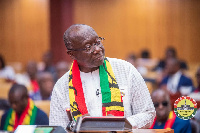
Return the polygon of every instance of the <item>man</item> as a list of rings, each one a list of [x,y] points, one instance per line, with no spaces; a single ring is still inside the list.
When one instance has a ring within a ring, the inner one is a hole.
[[[23,74],[17,74],[16,78],[16,82],[19,84],[23,84],[24,85],[28,88],[29,92],[30,93],[34,93],[38,91],[39,90],[39,86],[37,81],[36,78],[38,73],[37,64],[35,61],[28,61],[27,65],[26,66],[26,72]]]
[[[175,48],[173,47],[168,47],[165,52],[165,58],[159,61],[155,68],[152,70],[157,71],[164,70],[164,69],[166,65],[167,60],[173,58],[174,58],[178,59],[177,54],[177,52]],[[187,70],[188,69],[187,65],[185,61],[181,60],[180,63],[180,69],[183,70]]]
[[[161,88],[165,88],[166,87],[167,89],[171,94],[180,93],[183,95],[188,95],[191,91],[192,93],[193,88],[193,84],[191,79],[183,74],[180,69],[180,64],[179,60],[176,59],[176,58],[172,58],[167,60],[166,69],[165,67],[167,75],[167,76],[164,77],[161,83]]]
[[[198,67],[196,74],[197,87],[196,88],[194,91],[195,92],[200,92],[200,67]]]
[[[9,100],[11,107],[2,117],[1,122],[0,130],[13,131],[17,128],[18,125],[48,125],[48,118],[46,114],[35,106],[32,100],[29,98],[27,90],[25,86],[24,85],[14,84],[11,88],[9,92]]]
[[[35,93],[31,94],[31,96],[30,96],[32,100],[51,100],[51,95],[53,88],[54,82],[53,75],[49,72],[40,72],[42,73],[38,74],[37,79],[39,86],[39,90]]]
[[[171,107],[170,98],[168,93],[162,89],[158,89],[153,92],[152,93],[152,98],[154,105],[154,106],[156,110],[156,118],[154,119],[154,123],[152,124],[151,129],[174,129],[174,133],[191,133],[191,126],[189,120],[183,120],[177,117],[173,110],[172,112],[171,109]]]
[[[98,117],[110,115],[119,116],[125,116],[134,128],[149,128],[155,116],[155,110],[148,90],[143,79],[133,65],[125,61],[117,59],[104,57],[105,53],[104,47],[102,43],[103,38],[99,37],[92,27],[81,24],[75,24],[68,28],[64,34],[64,41],[67,48],[67,52],[74,61],[70,70],[63,76],[59,79],[55,85],[52,93],[50,109],[50,125],[58,125],[62,126],[66,129],[69,119],[66,113],[66,109],[71,108],[72,117],[76,121],[79,116],[86,115],[94,116]]]
[[[56,66],[56,71],[57,79],[61,78],[70,68],[68,67],[70,67],[68,63],[64,61],[61,61],[57,63]]]

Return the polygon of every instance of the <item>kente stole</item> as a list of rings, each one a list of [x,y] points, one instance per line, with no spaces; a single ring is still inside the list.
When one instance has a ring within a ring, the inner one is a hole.
[[[100,83],[102,98],[102,116],[106,116],[109,114],[116,116],[124,116],[124,109],[123,102],[119,87],[115,78],[111,65],[107,59],[105,57],[103,65],[99,66]],[[88,113],[87,107],[86,106],[84,94],[83,90],[82,85],[79,68],[78,64],[76,60],[74,60],[70,70],[69,77],[69,92],[70,106],[72,114],[73,117],[76,122],[77,118],[83,115]]]
[[[33,101],[29,98],[28,101],[28,103],[25,109],[22,113],[19,119],[16,113],[13,109],[10,109],[8,112],[8,114],[5,121],[4,130],[10,131],[14,131],[17,127],[19,125],[34,125],[37,111],[37,107],[35,106]]]
[[[174,123],[176,118],[176,113],[175,115],[174,111],[170,111],[168,118],[168,119],[165,124],[164,129],[171,129]],[[149,128],[152,129],[153,129],[154,126],[156,121],[156,118],[155,118],[153,123],[151,127]]]

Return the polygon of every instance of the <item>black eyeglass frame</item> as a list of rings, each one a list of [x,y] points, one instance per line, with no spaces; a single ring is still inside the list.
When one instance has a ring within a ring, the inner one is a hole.
[[[166,107],[170,104],[169,103],[168,101],[163,101],[160,103],[157,102],[153,103],[155,108],[159,107],[161,103],[162,105],[162,106]]]
[[[102,37],[99,37],[97,38],[101,40],[92,44],[90,45],[92,46],[78,49],[69,49],[68,47],[68,50],[75,51],[86,51],[84,50],[89,51],[90,51],[92,47],[96,45],[97,46],[99,46],[101,43],[103,46],[103,42],[102,44],[101,42],[106,39]],[[97,43],[100,42],[99,44]]]

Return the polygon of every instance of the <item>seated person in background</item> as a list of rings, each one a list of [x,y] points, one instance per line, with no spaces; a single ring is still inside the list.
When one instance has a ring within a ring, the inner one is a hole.
[[[196,74],[197,88],[193,91],[196,92],[200,92],[200,67],[198,67]]]
[[[2,55],[0,55],[0,78],[6,79],[6,81],[14,81],[15,79],[15,73],[14,69],[10,66],[6,66],[6,64],[4,59]]]
[[[10,106],[8,102],[9,101],[1,98],[0,99],[0,110],[6,110],[10,108]]]
[[[200,108],[199,108],[196,113],[194,117],[194,121],[197,122],[198,125],[197,132],[200,133]]]
[[[63,61],[61,61],[57,63],[56,66],[56,71],[57,79],[61,78],[68,70],[69,72],[69,67],[70,67],[67,62]]]
[[[39,86],[39,90],[37,92],[30,95],[30,98],[34,100],[51,100],[51,95],[53,88],[54,84],[53,75],[49,72],[40,72],[42,73],[38,74],[37,79]]]
[[[28,89],[29,93],[32,93],[30,94],[37,92],[39,90],[39,86],[37,81],[36,79],[37,73],[38,75],[37,63],[34,61],[29,61],[26,66],[26,72],[20,75],[18,74],[16,77],[16,83],[25,85]]]
[[[141,52],[140,58],[137,59],[137,63],[139,67],[144,67],[149,70],[151,70],[154,66],[155,68],[156,63],[157,65],[157,60],[151,58],[150,51],[147,49],[143,49]]]
[[[138,70],[141,75],[145,75],[147,73],[147,69],[145,67],[141,66],[138,65],[137,58],[135,54],[133,53],[131,53],[131,55],[130,53],[126,59],[126,61],[130,63]]]
[[[0,130],[13,131],[17,128],[18,125],[48,125],[48,116],[41,110],[35,106],[33,101],[29,98],[27,89],[24,85],[14,84],[11,88],[9,92],[9,102],[11,106],[11,109],[10,109],[2,116]]]
[[[161,82],[161,88],[164,88],[168,90],[171,94],[180,93],[182,94],[180,95],[187,95],[192,92],[193,88],[193,84],[191,79],[183,74],[181,70],[180,69],[180,64],[179,60],[175,58],[172,58],[167,60],[165,69],[166,73],[166,75]]]
[[[53,58],[52,52],[50,51],[48,51],[44,53],[42,57],[42,64],[38,64],[40,65],[39,71],[42,72],[48,72],[52,73],[54,81],[56,82],[57,78],[56,77],[56,69],[54,65],[52,60]]]
[[[155,71],[160,71],[161,69],[161,71],[165,68],[167,60],[173,58],[177,58],[177,53],[175,48],[173,47],[168,47],[166,50],[165,54],[165,58],[159,61],[159,62],[156,66],[156,67],[152,69]],[[180,61],[180,69],[183,70],[187,70],[188,69],[187,65],[184,61]]]
[[[169,129],[174,129],[174,133],[191,133],[191,128],[190,121],[188,120],[183,120],[177,117],[175,113],[171,109],[170,97],[168,93],[164,90],[162,89],[158,89],[154,91],[153,91],[151,95],[154,105],[154,106],[156,110],[156,119],[155,117],[154,122],[152,125],[150,129],[166,129],[171,128]]]

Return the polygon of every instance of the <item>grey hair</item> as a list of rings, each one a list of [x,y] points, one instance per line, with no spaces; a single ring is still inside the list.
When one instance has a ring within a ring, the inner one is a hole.
[[[87,25],[83,24],[73,24],[75,25],[71,25],[64,33],[63,39],[65,44],[66,48],[69,49],[73,46],[73,42],[77,40],[75,39],[86,39],[90,37],[90,36],[96,34],[97,36],[97,34],[93,28]]]

